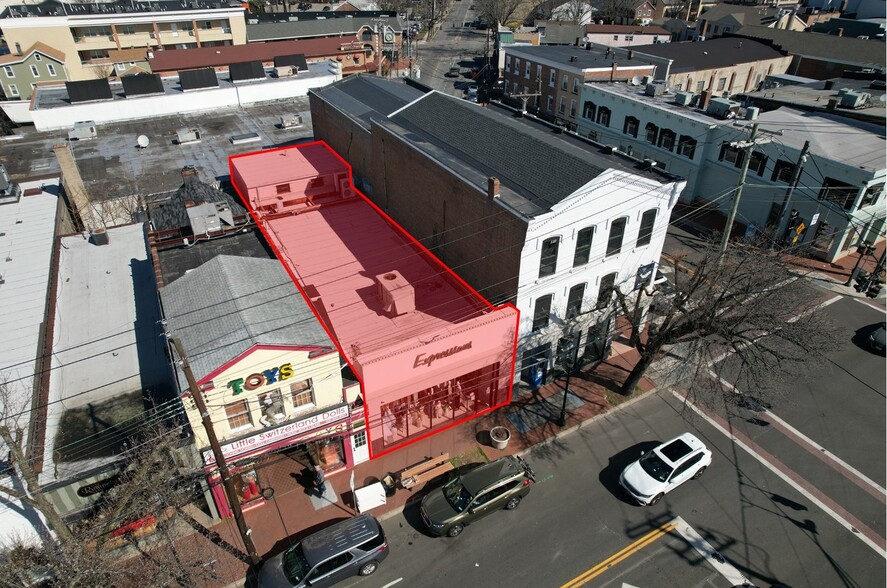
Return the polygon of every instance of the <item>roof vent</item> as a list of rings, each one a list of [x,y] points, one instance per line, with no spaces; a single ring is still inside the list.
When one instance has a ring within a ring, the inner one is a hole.
[[[394,316],[399,316],[415,310],[415,295],[413,287],[396,269],[376,276],[377,293],[381,301],[384,313]]]

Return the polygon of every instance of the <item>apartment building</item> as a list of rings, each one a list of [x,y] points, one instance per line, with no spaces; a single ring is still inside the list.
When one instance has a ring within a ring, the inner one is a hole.
[[[809,245],[814,256],[831,262],[847,254],[859,241],[875,241],[884,237],[884,215],[883,192],[887,168],[883,127],[849,119],[842,120],[827,113],[804,112],[784,107],[762,114],[758,108],[742,109],[740,103],[715,97],[701,109],[702,99],[687,92],[659,94],[628,84],[586,84],[583,89],[579,133],[648,161],[669,172],[687,178],[687,186],[681,197],[683,201],[707,203],[727,214],[746,157],[750,157],[747,183],[740,203],[737,220],[754,232],[763,231],[799,245]],[[759,123],[759,144],[750,151],[737,147],[737,143],[749,139],[753,123]],[[784,206],[797,166],[799,182]],[[810,142],[804,158],[802,154],[806,140]],[[799,229],[789,236],[788,228]]]
[[[157,2],[141,3],[119,1],[93,4],[67,3],[22,4],[9,6],[0,16],[0,28],[12,55],[20,55],[40,41],[64,56],[64,64],[68,81],[88,80],[124,74],[126,70],[144,61],[149,52],[246,43],[246,27],[243,7],[238,2],[232,7],[220,2],[186,2],[162,0]],[[127,50],[139,50],[139,55],[121,52]]]

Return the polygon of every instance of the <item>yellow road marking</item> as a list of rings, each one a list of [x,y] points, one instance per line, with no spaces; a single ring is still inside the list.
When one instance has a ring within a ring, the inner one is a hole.
[[[578,588],[608,570],[612,567],[665,535],[677,527],[677,523],[673,521],[664,524],[608,558],[560,587],[563,588]]]

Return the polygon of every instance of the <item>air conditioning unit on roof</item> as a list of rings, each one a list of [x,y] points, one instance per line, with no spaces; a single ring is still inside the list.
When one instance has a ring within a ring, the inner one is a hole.
[[[415,295],[413,287],[396,269],[376,276],[377,292],[383,307],[383,311],[392,316],[399,316],[415,310]]]

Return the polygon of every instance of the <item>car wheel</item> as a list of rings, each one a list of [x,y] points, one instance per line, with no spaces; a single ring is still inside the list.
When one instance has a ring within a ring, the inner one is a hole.
[[[515,496],[508,500],[505,506],[505,510],[512,510],[516,508],[520,504],[521,500],[521,496]]]
[[[702,476],[707,467],[708,466],[703,466],[693,475],[692,479],[697,479]]]
[[[364,576],[368,576],[372,574],[377,570],[378,566],[378,562],[372,561],[365,564],[361,567],[359,571],[359,575]]]
[[[447,532],[447,537],[455,537],[461,534],[465,527],[461,524],[457,524],[449,528]]]
[[[662,499],[663,495],[664,494],[660,493],[653,497],[648,504],[649,505],[651,506],[656,504]]]

